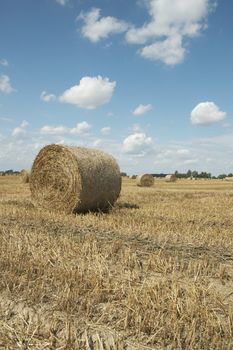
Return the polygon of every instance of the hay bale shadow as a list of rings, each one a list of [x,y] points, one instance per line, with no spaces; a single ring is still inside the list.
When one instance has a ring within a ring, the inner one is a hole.
[[[120,203],[117,203],[115,207],[118,209],[139,209],[140,207],[136,204],[124,202]]]

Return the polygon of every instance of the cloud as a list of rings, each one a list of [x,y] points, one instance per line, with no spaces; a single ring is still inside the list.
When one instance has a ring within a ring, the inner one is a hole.
[[[185,156],[190,155],[190,150],[186,149],[179,149],[176,151],[177,155],[181,156]]]
[[[88,12],[81,12],[77,19],[82,20],[84,24],[81,29],[81,32],[84,37],[95,43],[108,37],[113,34],[125,33],[126,42],[130,44],[145,45],[139,51],[140,55],[145,58],[155,61],[160,61],[168,65],[173,66],[177,64],[182,63],[187,52],[185,48],[186,41],[200,35],[203,30],[207,28],[207,21],[208,15],[217,7],[217,1],[213,0],[145,0],[141,1],[145,5],[149,16],[149,20],[139,27],[134,26],[131,24],[113,17],[101,17],[99,8],[93,8]]]
[[[103,127],[101,130],[101,134],[107,136],[105,135],[109,135],[111,131],[111,127]]]
[[[19,127],[14,128],[12,132],[12,136],[22,136],[26,134],[26,128],[27,128],[29,124],[28,122],[24,120],[20,125]]]
[[[185,0],[187,1],[179,0],[147,0],[145,1],[150,17],[150,21],[146,23],[141,27],[137,28],[133,27],[127,33],[126,38],[128,42],[144,44],[149,40],[153,40],[154,38],[166,36],[166,37],[170,37],[175,34],[192,37],[198,35],[201,29],[205,27],[205,19],[211,9],[210,0]]]
[[[139,104],[133,112],[134,115],[139,116],[144,114],[150,111],[151,109],[152,111],[152,105],[150,104],[145,105],[141,104],[140,105]]]
[[[56,0],[57,3],[63,6],[66,6],[64,5],[68,4],[68,0]]]
[[[41,95],[40,96],[41,100],[43,100],[45,102],[49,102],[54,101],[56,100],[56,96],[53,94],[47,94],[47,93],[46,91],[42,91]]]
[[[81,12],[77,19],[83,21],[84,23],[83,27],[81,28],[81,32],[84,37],[88,39],[92,42],[98,42],[99,40],[108,38],[110,35],[125,32],[130,26],[125,22],[109,16],[105,17],[101,17],[100,14],[101,10],[97,8],[93,8],[88,12]]]
[[[9,65],[7,60],[5,59],[0,59],[0,65],[4,66],[8,66]]]
[[[70,132],[70,129],[64,126],[52,126],[47,125],[43,126],[40,130],[41,135],[42,134],[55,135],[61,135],[66,134]]]
[[[72,134],[85,134],[90,130],[92,126],[85,121],[84,121],[80,123],[77,123],[76,127],[71,129],[70,132]]]
[[[198,36],[202,30],[206,28],[206,20],[209,13],[214,7],[213,1],[209,0],[145,0],[150,18],[150,20],[142,26],[138,28],[132,27],[126,32],[126,39],[128,43],[137,44],[144,44],[151,43],[144,47],[139,51],[142,57],[157,61],[161,61],[168,65],[173,65],[183,62],[186,52],[185,48],[183,46],[184,39]]]
[[[182,46],[182,37],[179,35],[174,35],[162,41],[159,41],[150,45],[146,46],[142,49],[140,51],[142,57],[152,60],[156,60],[164,62],[167,65],[175,65],[181,63],[184,59],[186,51]]]
[[[9,94],[14,91],[16,90],[11,86],[10,79],[7,75],[1,75],[0,78],[0,92],[7,93],[5,94]]]
[[[81,135],[85,134],[90,130],[92,126],[85,121],[82,122],[79,123],[78,122],[74,128],[70,128],[65,126],[52,126],[46,125],[44,126],[40,129],[40,133],[46,135],[63,135],[67,134],[74,135],[76,134]]]
[[[81,108],[88,109],[95,109],[100,106],[109,102],[115,89],[116,83],[115,81],[111,81],[107,78],[102,78],[101,76],[93,77],[86,76],[81,79],[78,85],[73,86],[65,91],[59,98],[60,102],[68,103],[76,105]]]
[[[193,125],[210,125],[214,123],[218,122],[222,120],[226,117],[226,113],[220,110],[218,106],[213,102],[201,102],[192,110],[191,115],[191,121]]]
[[[153,141],[151,137],[147,137],[145,133],[135,132],[124,139],[123,144],[123,152],[128,154],[141,155],[145,154],[151,149],[153,145]]]

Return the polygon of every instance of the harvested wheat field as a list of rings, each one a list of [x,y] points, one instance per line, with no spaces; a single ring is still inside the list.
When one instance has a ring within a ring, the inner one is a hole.
[[[150,188],[138,187],[133,179],[123,179],[121,195],[110,213],[65,214],[34,207],[31,203],[29,185],[22,182],[19,176],[0,177],[0,260],[1,268],[0,291],[0,348],[9,350],[24,349],[38,350],[77,349],[121,350],[152,349],[233,349],[233,184],[216,180],[192,182],[183,179],[169,184],[164,181],[158,181]]]

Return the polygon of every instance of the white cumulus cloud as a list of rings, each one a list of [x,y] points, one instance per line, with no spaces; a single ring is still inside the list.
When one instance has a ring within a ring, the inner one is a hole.
[[[217,105],[213,102],[207,102],[209,101],[205,102],[200,103],[192,110],[191,115],[191,121],[193,125],[209,125],[223,120],[226,116],[226,112],[221,111]]]
[[[172,66],[180,63],[184,60],[186,53],[185,44],[187,40],[198,36],[203,30],[207,28],[207,20],[208,16],[216,6],[217,1],[213,0],[142,0],[141,3],[145,4],[149,18],[142,26],[137,27],[111,16],[101,17],[100,9],[94,8],[86,12],[81,12],[77,19],[84,22],[81,31],[82,35],[92,42],[97,42],[108,37],[113,34],[125,33],[126,42],[131,44],[144,45],[139,51],[142,57],[155,61],[159,61]]]
[[[211,1],[207,0],[146,0],[145,2],[147,6],[150,17],[150,21],[146,23],[141,27],[137,28],[132,28],[127,32],[126,39],[132,43],[145,43],[151,39],[164,36],[171,36],[178,33],[182,35],[193,36],[198,35],[201,29],[205,27],[205,19],[211,7],[210,5]]]
[[[68,133],[69,133],[69,128],[66,127],[61,125],[62,126],[52,126],[47,125],[43,126],[40,130],[41,135],[42,134],[57,135],[62,135]]]
[[[179,149],[176,151],[177,155],[181,156],[185,156],[190,155],[190,150],[186,149]]]
[[[84,134],[88,132],[91,128],[92,126],[85,121],[82,122],[78,123],[77,123],[76,127],[71,129],[70,132],[72,134]]]
[[[10,79],[7,75],[1,75],[0,78],[0,92],[7,93],[5,94],[9,94],[14,91],[16,90],[11,86]]]
[[[141,104],[137,106],[133,112],[134,115],[139,116],[144,114],[150,111],[151,109],[152,111],[152,105],[150,104],[145,105]]]
[[[146,153],[151,149],[153,145],[153,141],[151,137],[147,137],[145,133],[135,132],[124,139],[123,144],[123,152],[128,154],[141,155],[145,154]]]
[[[20,126],[17,127],[13,129],[12,134],[12,136],[22,136],[26,134],[26,130],[29,124],[28,122],[24,120],[20,125]]]
[[[213,0],[145,0],[150,19],[140,27],[132,27],[126,32],[126,41],[133,44],[148,44],[139,51],[142,57],[157,61],[161,61],[168,65],[173,65],[181,63],[184,59],[186,51],[183,45],[184,39],[191,38],[199,35],[202,30],[206,28],[206,20],[208,15],[214,7]]]
[[[92,8],[89,12],[81,12],[77,19],[79,20],[83,20],[84,24],[81,30],[82,35],[86,38],[93,42],[98,42],[99,40],[108,38],[111,34],[115,34],[124,32],[128,29],[129,25],[125,22],[117,19],[117,18],[109,16],[105,17],[101,17],[100,13],[100,9],[96,8]]]
[[[46,91],[42,91],[41,95],[40,96],[41,100],[43,100],[45,102],[49,102],[54,101],[56,100],[56,96],[53,94],[48,94]]]
[[[103,127],[101,130],[101,134],[104,135],[109,135],[111,131],[111,127]]]
[[[158,41],[150,45],[146,46],[142,49],[140,51],[142,57],[152,60],[156,60],[164,62],[167,65],[175,65],[181,63],[184,59],[186,51],[182,46],[182,37],[179,35],[174,35],[162,41]]]
[[[77,134],[80,135],[85,134],[90,130],[92,126],[85,121],[82,121],[84,122],[77,123],[75,127],[71,128],[62,125],[58,126],[53,126],[47,125],[43,126],[40,130],[40,133],[46,135],[44,134],[53,135],[62,135],[69,134],[73,135]]]
[[[81,79],[78,85],[73,86],[65,91],[59,98],[60,102],[70,103],[76,105],[81,108],[88,109],[95,109],[100,106],[109,102],[115,89],[116,83],[115,81],[111,81],[107,78],[102,78],[101,76],[93,77],[86,76]]]

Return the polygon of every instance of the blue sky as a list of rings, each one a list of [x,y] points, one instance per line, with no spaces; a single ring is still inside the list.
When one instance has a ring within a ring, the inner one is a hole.
[[[118,161],[122,170],[130,174],[143,172],[166,173],[191,170],[208,171],[214,174],[233,172],[233,109],[232,105],[233,79],[233,25],[232,20],[233,2],[228,0],[97,0],[39,0],[1,0],[0,5],[0,169],[20,169],[30,167],[35,156],[44,144],[55,143],[95,147],[111,153]]]

